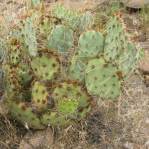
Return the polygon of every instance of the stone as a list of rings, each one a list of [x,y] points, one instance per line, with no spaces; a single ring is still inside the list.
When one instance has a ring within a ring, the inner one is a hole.
[[[144,79],[144,82],[147,87],[149,87],[149,51],[147,50],[146,49],[144,56],[144,58],[140,61],[139,68],[140,71]]]
[[[145,50],[144,58],[140,61],[139,67],[140,71],[147,74],[148,73],[149,75],[149,51],[147,50]]]
[[[65,7],[70,8],[76,10],[81,10],[79,11],[83,10],[87,10],[92,9],[98,5],[99,5],[105,2],[105,1],[109,1],[107,0],[59,0],[59,2],[64,4]]]
[[[125,6],[132,8],[140,8],[145,7],[143,6],[149,4],[149,0],[122,0],[122,2],[123,2]]]
[[[50,149],[53,144],[54,140],[52,130],[49,128],[45,129],[47,130],[38,131],[32,134],[28,133],[26,134],[24,138],[21,142],[19,148],[20,149],[28,149],[43,148]]]

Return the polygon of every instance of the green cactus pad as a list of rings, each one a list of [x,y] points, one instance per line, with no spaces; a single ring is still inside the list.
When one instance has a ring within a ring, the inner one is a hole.
[[[52,14],[56,17],[65,21],[65,23],[69,25],[72,29],[76,29],[79,25],[80,21],[80,17],[78,12],[67,9],[62,5],[58,4],[59,5],[55,5],[55,7],[53,9]]]
[[[58,101],[58,103],[57,108],[59,113],[69,116],[72,115],[77,114],[78,105],[78,101],[76,100],[71,99],[67,99],[63,98],[65,99]]]
[[[20,79],[20,81],[21,85],[25,87],[28,86],[28,85],[31,81],[33,77],[33,75],[29,64],[27,63],[20,63],[18,66],[17,72]]]
[[[63,53],[68,52],[68,51],[73,45],[73,40],[74,42],[73,35],[73,31],[65,26],[61,25],[57,25],[51,32],[51,33],[48,38],[48,46],[49,48],[57,50],[59,53]]]
[[[80,116],[78,114],[78,104],[79,104],[77,100],[72,99],[68,99],[64,98],[58,101],[57,102],[56,106],[57,112],[53,111],[51,113],[47,113],[43,115],[42,120],[43,123],[47,125],[48,124],[54,126],[69,126],[67,125],[73,123],[73,120],[79,118],[76,116]],[[87,113],[86,111],[85,115]]]
[[[19,77],[17,73],[17,67],[12,67],[9,65],[5,64],[3,68],[5,72],[5,80],[7,93],[8,92],[13,94],[14,93],[18,93],[20,91],[21,87]]]
[[[80,31],[84,31],[91,28],[94,23],[94,18],[92,14],[90,13],[92,12],[86,12],[80,15],[79,29]]]
[[[73,57],[68,70],[68,75],[69,73],[70,78],[75,80],[82,81],[84,80],[84,76],[85,72],[86,64],[75,56]]]
[[[53,111],[45,114],[43,115],[42,120],[43,124],[48,125],[48,124],[54,126],[67,126],[71,124],[73,124],[74,121],[72,120],[78,120],[80,118],[84,118],[86,115],[90,110],[89,106],[88,108],[84,108],[82,111],[82,109],[78,109],[79,105],[79,102],[75,99],[69,99],[63,98],[63,99],[58,101],[56,105],[56,107],[57,111]]]
[[[43,84],[39,82],[34,82],[32,89],[32,102],[35,107],[36,107],[37,111],[41,111],[46,109],[48,105],[48,102],[49,94],[47,90],[47,87]]]
[[[79,47],[78,56],[81,57],[93,57],[97,56],[100,52],[103,52],[103,43],[104,39],[101,33],[100,32],[92,31],[88,31],[84,33],[80,36],[79,41]]]
[[[118,60],[119,68],[123,73],[124,77],[125,76],[134,70],[136,67],[135,67],[139,59],[139,56],[136,56],[140,53],[138,53],[135,46],[131,43],[129,43],[127,47],[123,53],[124,54],[121,54]]]
[[[9,101],[8,105],[9,107],[9,111],[14,118],[19,121],[24,125],[26,126],[26,124],[29,128],[40,129],[44,129],[45,127],[46,126],[42,125],[39,119],[36,114],[35,115],[32,111],[32,108],[27,105],[28,104],[21,102],[23,103],[18,103]]]
[[[5,56],[6,47],[5,43],[6,44],[1,38],[0,40],[0,63],[4,60]]]
[[[51,53],[41,53],[40,52],[39,57],[34,57],[31,62],[31,66],[33,70],[34,73],[38,79],[43,80],[48,80],[48,81],[54,78],[58,72],[60,68],[59,61],[58,57],[55,55]]]
[[[117,75],[118,70],[117,69],[117,68],[110,63],[106,63],[104,59],[100,58],[101,59],[96,59],[90,60],[86,69],[85,80],[86,85],[87,89],[90,94],[99,96],[105,99],[113,99],[117,98],[120,94],[121,82],[120,84],[119,78]]]
[[[22,35],[23,33],[25,43],[28,48],[28,52],[30,55],[31,56],[36,56],[37,54],[37,50],[38,52],[37,47],[37,40],[36,33],[37,35],[36,31],[37,31],[34,24],[35,19],[37,19],[37,17],[34,12],[34,16],[33,14],[31,17],[29,17],[25,20],[25,24],[23,29],[22,30]]]
[[[106,59],[109,60],[114,60],[116,61],[124,50],[127,48],[128,41],[125,31],[124,33],[124,29],[123,25],[117,17],[112,17],[109,21],[106,28],[106,34],[105,43],[104,54]]]
[[[63,126],[64,127],[69,125],[73,123],[72,122],[71,120],[66,118],[66,116],[62,115],[60,115],[56,112],[50,112],[48,113],[47,113],[43,115],[41,120],[44,125],[55,126]]]
[[[51,95],[55,102],[55,108],[51,109],[50,112],[51,113],[46,113],[42,118],[42,122],[47,125],[47,124],[51,125],[60,126],[66,126],[74,122],[73,121],[73,120],[77,120],[86,116],[87,112],[89,112],[90,108],[89,107],[90,97],[85,90],[79,84],[75,82],[68,81],[59,84],[54,87],[53,92]]]
[[[78,107],[78,109],[87,107],[89,105],[90,97],[85,90],[86,89],[84,89],[75,82],[67,81],[69,82],[60,83],[54,90],[52,94],[52,96],[56,102],[59,100],[61,100],[65,98],[68,99],[73,99],[78,101],[79,102]]]
[[[21,49],[16,46],[12,46],[10,51],[9,52],[9,62],[11,65],[15,65],[19,64],[19,63],[21,60],[21,51],[22,53]]]

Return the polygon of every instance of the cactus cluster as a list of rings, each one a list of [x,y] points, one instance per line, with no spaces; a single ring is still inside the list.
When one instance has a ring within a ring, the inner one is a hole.
[[[47,125],[58,126],[65,126],[71,124],[75,121],[84,118],[90,110],[92,106],[93,96],[97,96],[103,99],[111,99],[116,100],[121,92],[123,77],[127,76],[135,67],[138,57],[138,52],[133,44],[128,40],[127,35],[124,30],[123,25],[117,16],[112,17],[107,24],[106,29],[102,32],[97,31],[94,27],[94,15],[89,12],[76,12],[67,9],[61,5],[56,5],[52,10],[50,16],[46,16],[47,13],[43,11],[37,13],[39,14],[38,19],[34,19],[34,12],[23,21],[25,24],[20,26],[20,32],[16,29],[9,35],[8,42],[8,55],[3,64],[3,69],[5,73],[6,90],[5,93],[6,103],[12,116],[22,123],[27,125],[35,129],[44,129]],[[42,41],[44,43],[41,47]],[[57,19],[54,22],[53,19]]]

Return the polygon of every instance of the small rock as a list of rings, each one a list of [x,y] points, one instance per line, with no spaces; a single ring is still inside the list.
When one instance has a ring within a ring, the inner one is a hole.
[[[125,148],[123,149],[134,149],[134,144],[129,142],[126,142],[123,147]]]
[[[122,0],[122,1],[124,4],[125,5],[128,7],[133,8],[140,8],[145,7],[143,6],[149,4],[149,0]]]
[[[88,9],[86,10],[91,9],[92,9],[98,5],[99,5],[105,2],[105,1],[109,1],[107,0],[59,0],[59,2],[63,3],[65,7],[70,8],[76,10],[83,10]]]
[[[148,148],[149,148],[149,139],[146,143],[145,141],[145,147]]]
[[[139,68],[143,76],[144,80],[145,83],[148,88],[149,84],[149,51],[146,50],[145,52],[145,56],[144,57],[141,61],[139,65]]]
[[[46,130],[38,131],[32,134],[28,133],[27,134],[21,142],[19,148],[20,149],[30,149],[41,148],[48,149],[48,148],[50,149],[54,141],[52,132],[50,128],[49,128]]]
[[[147,118],[145,122],[147,124],[149,124],[149,118]]]
[[[146,50],[144,56],[144,57],[141,61],[139,67],[141,71],[141,72],[148,73],[149,75],[149,51]]]

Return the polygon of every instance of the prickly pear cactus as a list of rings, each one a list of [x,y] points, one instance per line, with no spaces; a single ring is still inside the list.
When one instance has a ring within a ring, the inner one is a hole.
[[[86,86],[89,93],[95,95],[99,96],[105,99],[116,99],[120,94],[121,87],[121,83],[118,76],[117,77],[118,70],[115,66],[110,63],[106,63],[104,59],[102,58],[98,59],[96,59],[90,60],[88,64],[86,69],[85,80]]]
[[[62,25],[57,25],[52,31],[48,38],[48,47],[52,49],[58,50],[59,53],[64,53],[68,52],[68,51],[73,45],[73,40],[74,42],[73,35],[73,31],[67,27]]]
[[[12,116],[26,126],[36,129],[43,129],[47,126],[66,126],[71,125],[76,121],[85,118],[92,107],[92,103],[94,96],[100,97],[104,100],[111,99],[116,100],[121,93],[122,84],[121,82],[135,67],[140,56],[131,41],[129,41],[126,31],[124,29],[123,24],[117,16],[112,17],[108,22],[104,31],[99,33],[98,24],[94,22],[95,18],[91,12],[78,12],[67,9],[61,5],[55,5],[50,14],[44,10],[32,10],[30,15],[21,20],[18,26],[11,31],[6,39],[8,40],[6,45],[10,48],[4,48],[8,54],[2,66],[5,76],[4,82],[6,84],[4,97],[6,98],[6,104]],[[0,55],[0,61],[2,59]]]
[[[32,58],[31,62],[31,66],[35,75],[38,79],[45,80],[49,81],[50,80],[54,78],[59,71],[60,68],[59,61],[58,57],[52,53],[47,52],[45,53],[40,52],[38,57],[36,57]]]

